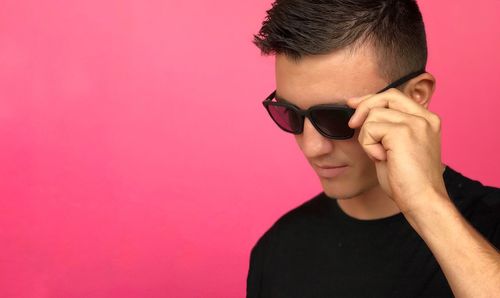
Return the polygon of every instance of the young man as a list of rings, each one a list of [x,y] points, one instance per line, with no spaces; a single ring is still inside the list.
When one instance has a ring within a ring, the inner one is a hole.
[[[343,0],[276,0],[254,41],[264,54],[276,54],[276,90],[263,103],[271,117],[281,129],[294,134],[300,148],[320,179],[323,189],[322,193],[281,217],[259,240],[252,250],[247,283],[247,297],[453,297],[500,297],[500,255],[497,249],[500,245],[500,190],[469,179],[442,163],[440,153],[440,118],[427,109],[435,88],[435,78],[425,70],[427,55],[425,31],[420,11],[414,0],[389,1]]]

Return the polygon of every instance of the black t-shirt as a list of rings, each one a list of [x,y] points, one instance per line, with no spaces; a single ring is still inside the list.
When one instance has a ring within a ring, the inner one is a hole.
[[[335,200],[322,193],[312,199],[283,215],[258,241],[252,250],[247,281],[247,298],[264,297],[420,297],[453,297],[452,291],[438,263],[426,244],[406,220],[402,213],[376,220],[359,220],[351,217],[344,213]],[[448,194],[462,214],[472,225],[496,247],[500,248],[500,189],[484,186],[479,182],[467,178],[447,166],[443,175]]]

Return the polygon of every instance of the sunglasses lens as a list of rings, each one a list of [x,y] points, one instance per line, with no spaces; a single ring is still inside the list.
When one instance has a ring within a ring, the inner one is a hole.
[[[299,115],[293,110],[287,107],[274,105],[268,105],[267,108],[271,116],[278,126],[284,130],[291,133],[299,133],[301,130],[301,126],[302,120],[300,115]]]
[[[311,116],[318,128],[320,130],[325,134],[331,137],[336,138],[346,139],[352,137],[354,133],[354,130],[348,126],[348,122],[352,114],[348,110],[326,109],[320,109],[312,111]]]

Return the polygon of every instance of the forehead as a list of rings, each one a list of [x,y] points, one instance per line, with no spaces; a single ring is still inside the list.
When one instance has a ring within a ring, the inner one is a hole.
[[[305,56],[298,60],[293,60],[283,55],[276,55],[275,65],[276,71],[276,96],[302,108],[307,108],[313,105],[329,103],[344,104],[348,98],[376,92],[387,83],[379,74],[374,53],[367,46],[354,51],[346,49],[323,55]]]

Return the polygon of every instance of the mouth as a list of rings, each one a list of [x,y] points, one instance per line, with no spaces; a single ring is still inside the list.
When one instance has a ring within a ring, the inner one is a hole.
[[[314,167],[318,176],[322,177],[323,178],[332,178],[336,177],[340,175],[347,170],[348,166],[346,165],[324,165],[320,166],[316,165]]]

